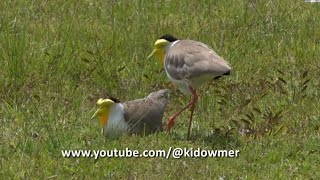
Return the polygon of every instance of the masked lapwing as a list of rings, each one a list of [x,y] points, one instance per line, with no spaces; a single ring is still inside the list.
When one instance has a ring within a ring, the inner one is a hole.
[[[134,134],[145,135],[149,134],[154,133],[163,129],[162,124],[162,118],[166,108],[168,101],[169,97],[169,90],[165,89],[155,92],[151,93],[146,97],[142,99],[138,99],[122,103],[118,102],[113,98],[107,99],[100,99],[97,101],[98,109],[91,118],[98,116],[102,127],[102,132],[105,136],[113,138],[114,137],[118,137],[124,134]]]
[[[185,94],[191,94],[192,98],[188,105],[187,105],[170,117],[168,122],[167,129],[169,132],[174,123],[175,118],[188,108],[190,108],[191,112],[190,121],[189,119],[188,137],[189,139],[193,113],[198,97],[196,90],[208,81],[212,79],[216,79],[224,75],[230,75],[231,68],[228,62],[214,52],[210,47],[203,43],[193,40],[180,40],[172,36],[167,34],[159,38],[155,43],[155,48],[152,53],[148,57],[148,59],[154,55],[157,56],[161,64],[164,64],[164,68],[169,80],[179,87],[180,91]]]

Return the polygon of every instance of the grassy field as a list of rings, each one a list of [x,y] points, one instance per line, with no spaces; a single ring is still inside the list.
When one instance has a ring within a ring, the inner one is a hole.
[[[189,179],[320,179],[320,173],[320,83],[319,79],[320,73],[320,3],[305,3],[301,1],[281,0],[264,1],[260,0],[206,1],[191,0],[187,2],[170,0],[160,1],[135,0],[131,1],[118,0],[73,0],[39,1],[14,0],[0,2],[0,141],[0,179],[64,179],[68,178],[81,179],[95,178],[102,179],[174,179],[178,178]],[[217,53],[229,61],[233,69],[232,75],[209,83],[200,90],[200,98],[196,107],[191,139],[186,141],[188,112],[183,113],[177,120],[172,134],[168,135],[163,132],[146,137],[126,136],[116,140],[110,140],[101,136],[99,121],[90,119],[96,108],[96,99],[111,95],[125,101],[143,97],[151,92],[164,88],[172,89],[169,106],[165,114],[164,123],[177,108],[188,102],[190,97],[183,96],[169,81],[156,58],[146,60],[156,39],[166,33],[185,39],[195,39],[210,45]],[[62,158],[61,149],[87,149],[94,150],[115,149],[167,149],[171,146],[184,148],[221,149],[240,149],[240,156],[236,158],[184,158],[178,159],[146,158]],[[240,134],[241,130],[251,132]]]

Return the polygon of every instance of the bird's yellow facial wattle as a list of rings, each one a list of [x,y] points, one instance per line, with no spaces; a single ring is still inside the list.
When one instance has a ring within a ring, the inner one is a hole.
[[[92,117],[93,118],[97,116],[99,117],[99,121],[100,121],[102,127],[105,127],[106,123],[107,124],[110,112],[110,110],[115,103],[115,102],[109,99],[100,99],[97,101],[97,105],[100,107],[98,109]]]
[[[164,39],[160,39],[155,42],[155,48],[152,53],[148,56],[148,59],[155,55],[157,56],[161,64],[163,64],[164,60],[165,53],[165,49],[166,47],[170,42]]]

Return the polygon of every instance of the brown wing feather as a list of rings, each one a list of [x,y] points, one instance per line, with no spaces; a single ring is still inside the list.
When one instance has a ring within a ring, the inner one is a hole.
[[[171,77],[178,80],[185,79],[189,79],[203,75],[208,74],[212,74],[213,77],[220,76],[230,71],[231,69],[227,61],[226,61],[215,53],[213,50],[206,45],[200,42],[191,40],[180,40],[171,48],[169,50],[166,54],[166,68]]]
[[[148,134],[153,133],[157,131],[162,130],[162,118],[168,102],[168,90],[164,89],[150,94],[145,98],[131,101],[123,103],[124,108],[125,112],[124,116],[126,121],[131,127],[130,132],[137,134]]]

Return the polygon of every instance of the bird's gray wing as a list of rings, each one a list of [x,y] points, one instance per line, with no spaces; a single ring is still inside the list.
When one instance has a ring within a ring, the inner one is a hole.
[[[165,62],[166,70],[170,76],[177,80],[194,78],[206,74],[212,74],[213,77],[222,75],[230,72],[231,68],[228,63],[228,62],[219,56],[210,48],[206,45],[200,42],[191,40],[180,40],[171,48],[167,51],[165,58]]]
[[[124,108],[125,112],[124,116],[125,120],[131,127],[130,132],[137,134],[148,134],[153,133],[157,131],[161,131],[163,129],[162,124],[162,119],[169,99],[168,94],[169,91],[166,89],[164,89],[159,91],[149,94],[146,98],[130,101],[123,103]]]

